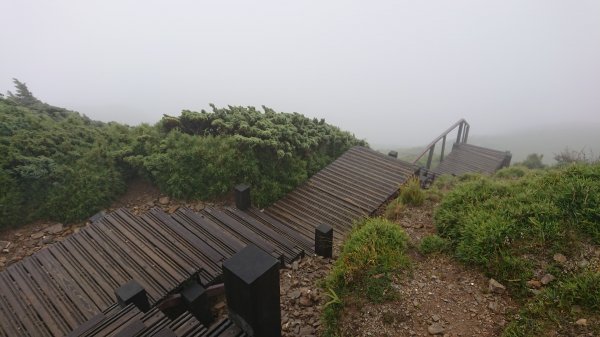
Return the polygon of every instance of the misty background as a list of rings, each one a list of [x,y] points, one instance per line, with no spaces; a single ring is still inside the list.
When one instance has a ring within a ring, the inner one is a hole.
[[[93,119],[134,124],[157,122],[163,114],[178,115],[182,109],[208,109],[208,104],[254,106],[265,105],[276,110],[321,118],[370,142],[376,149],[422,147],[457,120],[464,117],[471,125],[471,139],[474,144],[513,152],[515,161],[532,152],[544,153],[546,161],[565,148],[600,153],[600,0],[437,1],[169,1],[24,1],[2,1],[0,15],[1,46],[0,61],[0,91],[13,90],[12,77],[20,79],[41,101],[82,112]]]

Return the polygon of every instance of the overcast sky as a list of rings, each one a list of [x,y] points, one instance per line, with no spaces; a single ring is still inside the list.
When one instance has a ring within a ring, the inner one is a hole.
[[[162,114],[178,115],[182,109],[200,110],[212,103],[219,105],[268,106],[278,111],[295,112],[322,118],[376,144],[420,145],[426,143],[462,116],[469,121],[475,134],[495,134],[542,125],[558,125],[576,120],[582,124],[600,123],[600,0],[404,1],[96,1],[59,1],[1,0],[0,5],[0,91],[12,90],[11,77],[25,82],[37,97],[48,103],[73,109],[99,120],[114,120],[131,124],[158,121]]]

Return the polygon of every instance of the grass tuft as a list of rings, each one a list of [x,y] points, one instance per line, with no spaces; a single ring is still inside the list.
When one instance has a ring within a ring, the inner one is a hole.
[[[437,235],[431,235],[424,237],[421,241],[418,249],[422,254],[427,255],[445,252],[450,247],[448,240],[442,238]]]
[[[342,247],[340,255],[324,283],[324,287],[332,299],[326,306],[321,317],[325,326],[325,336],[337,336],[339,332],[337,322],[344,303],[344,298],[354,297],[361,298],[366,297],[370,302],[379,303],[395,298],[395,292],[392,286],[392,279],[393,275],[409,266],[409,259],[405,252],[408,246],[408,237],[398,225],[381,218],[371,218],[356,226],[347,239]]]
[[[411,178],[401,187],[400,192],[399,199],[404,205],[413,206],[420,206],[424,204],[425,198],[425,194],[421,188],[419,178]]]

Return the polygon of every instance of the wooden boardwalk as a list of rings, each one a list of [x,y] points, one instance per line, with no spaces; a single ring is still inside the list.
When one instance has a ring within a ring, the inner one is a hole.
[[[464,143],[457,144],[453,145],[452,152],[432,171],[437,174],[442,174],[461,175],[467,173],[477,173],[492,174],[504,167],[509,167],[512,155],[508,152],[495,150]]]
[[[237,337],[246,337],[247,335],[230,321],[226,319],[215,324],[209,329],[188,312],[186,312],[175,319],[170,319],[157,309],[152,309],[145,314],[131,304],[123,308],[117,306],[113,306],[105,313],[99,314],[91,319],[88,323],[79,327],[74,331],[68,334],[67,337],[107,337],[111,336],[116,337],[214,337],[218,336]]]
[[[210,332],[188,315],[172,322],[155,309],[143,315],[134,308],[118,308],[113,291],[131,280],[135,280],[146,290],[151,307],[179,287],[187,280],[196,275],[204,286],[220,282],[222,262],[249,244],[254,244],[284,263],[289,263],[303,255],[314,253],[314,228],[321,223],[333,225],[336,239],[341,239],[350,229],[354,221],[371,214],[395,193],[401,184],[415,173],[416,167],[363,147],[355,147],[312,177],[304,184],[264,211],[252,208],[242,211],[232,207],[208,208],[198,213],[184,208],[170,215],[155,208],[142,216],[135,216],[126,210],[118,210],[101,218],[79,232],[30,256],[0,272],[0,336],[63,336],[70,333],[74,336],[100,335],[145,336],[232,336],[240,335],[228,320]]]
[[[400,185],[417,173],[419,167],[382,154],[364,147],[353,147],[331,164],[311,177],[308,181],[266,209],[264,213],[294,228],[308,240],[314,240],[314,228],[323,222],[334,227],[334,238],[339,241],[352,229],[353,222],[370,215],[398,191]]]

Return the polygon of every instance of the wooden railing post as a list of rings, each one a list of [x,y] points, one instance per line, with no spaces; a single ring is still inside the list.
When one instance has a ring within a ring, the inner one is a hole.
[[[457,136],[456,143],[460,143],[462,139],[461,136],[462,136],[463,124],[465,123],[460,123]]]
[[[431,168],[431,165],[433,157],[435,147],[435,143],[430,149],[428,158],[426,168],[429,169]]]
[[[446,143],[446,139],[447,135],[444,135],[443,139],[442,144],[441,152],[440,163],[443,162],[444,158],[444,155]]]

